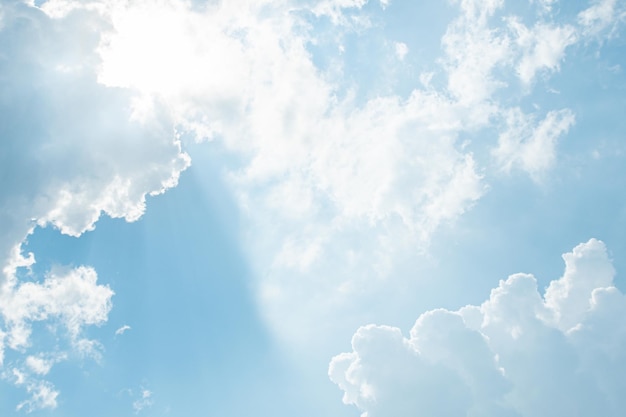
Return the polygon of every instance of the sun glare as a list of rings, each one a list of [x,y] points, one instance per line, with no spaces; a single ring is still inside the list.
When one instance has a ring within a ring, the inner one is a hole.
[[[220,103],[234,102],[245,94],[245,80],[250,76],[247,72],[251,66],[250,57],[243,52],[242,39],[229,33],[225,25],[239,27],[241,15],[233,14],[232,9],[222,8],[195,12],[182,2],[169,1],[165,2],[142,2],[118,8],[112,12],[113,30],[103,37],[99,50],[102,61],[97,80],[106,86],[129,88],[138,93],[133,102],[133,115],[141,119],[151,107],[155,96],[164,100],[174,114],[184,113],[189,114],[201,110],[188,107],[190,103],[195,103],[209,97]]]
[[[182,88],[181,81],[186,70],[193,65],[193,54],[190,48],[189,36],[179,13],[173,13],[167,8],[137,7],[114,12],[115,31],[104,38],[100,51],[102,59],[102,66],[98,81],[109,86],[126,87],[136,89],[146,93],[171,94]]]

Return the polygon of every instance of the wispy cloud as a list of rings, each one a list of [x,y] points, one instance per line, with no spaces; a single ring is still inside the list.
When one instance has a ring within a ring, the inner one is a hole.
[[[139,398],[134,401],[132,405],[135,414],[139,413],[145,409],[151,407],[153,404],[153,393],[149,390],[142,388],[140,394]]]
[[[118,336],[122,335],[129,330],[131,330],[131,326],[127,325],[123,325],[123,326],[119,328],[115,331],[115,335]]]

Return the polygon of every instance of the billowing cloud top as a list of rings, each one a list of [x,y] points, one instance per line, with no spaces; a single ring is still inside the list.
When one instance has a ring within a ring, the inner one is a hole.
[[[470,305],[456,311],[442,309],[426,312],[420,316],[406,339],[399,328],[371,325],[361,327],[352,338],[352,352],[338,355],[330,362],[329,377],[345,391],[343,401],[358,406],[366,417],[427,415],[508,416],[556,416],[587,415],[620,416],[626,404],[619,390],[622,378],[614,371],[625,366],[626,328],[621,318],[626,307],[625,295],[612,285],[615,272],[602,242],[592,239],[564,255],[565,271],[562,277],[551,282],[543,295],[538,291],[536,278],[528,274],[513,274],[490,293],[490,298],[479,306]]]

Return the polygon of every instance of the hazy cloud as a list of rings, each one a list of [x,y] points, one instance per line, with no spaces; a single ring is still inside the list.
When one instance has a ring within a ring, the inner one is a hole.
[[[572,111],[568,109],[548,112],[543,120],[537,121],[535,115],[523,113],[518,107],[507,111],[505,116],[506,128],[498,137],[498,146],[492,152],[499,166],[507,172],[514,168],[518,168],[526,172],[535,179],[539,180],[542,174],[552,167],[557,158],[557,146],[559,138],[565,134],[575,122],[575,117]]]

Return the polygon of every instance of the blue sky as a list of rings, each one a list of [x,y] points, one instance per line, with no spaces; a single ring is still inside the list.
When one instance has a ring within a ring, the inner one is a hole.
[[[342,0],[263,1],[103,0],[4,1],[0,3],[0,263],[0,414],[7,415],[62,416],[416,416],[622,416],[626,405],[619,389],[624,384],[626,239],[625,55],[626,2],[620,0],[560,1],[451,0],[442,2]]]

